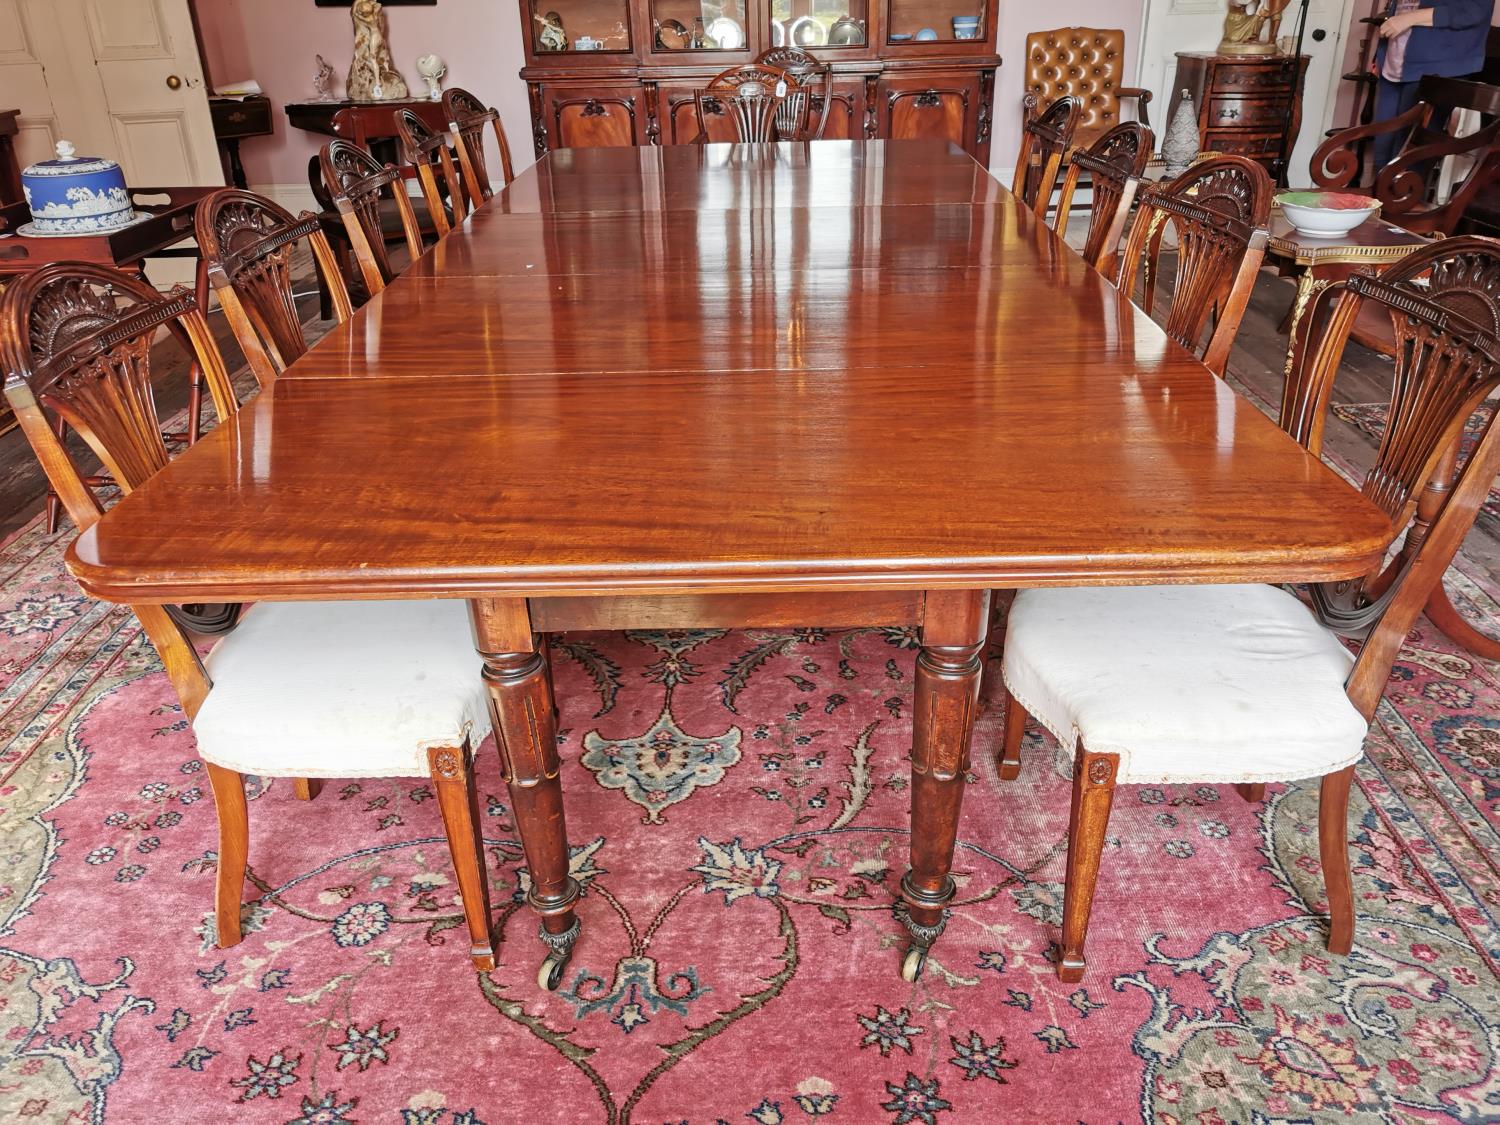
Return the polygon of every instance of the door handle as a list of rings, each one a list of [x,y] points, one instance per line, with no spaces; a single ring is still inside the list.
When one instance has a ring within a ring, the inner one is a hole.
[[[174,91],[180,89],[183,84],[182,79],[178,76],[174,74],[166,77],[166,84],[169,89]]]
[[[1314,42],[1323,42],[1327,36],[1326,29],[1318,28],[1313,30],[1310,34]]]

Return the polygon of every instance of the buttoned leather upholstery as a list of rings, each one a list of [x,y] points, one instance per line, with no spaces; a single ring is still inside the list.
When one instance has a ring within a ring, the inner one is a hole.
[[[1082,111],[1074,136],[1074,146],[1086,149],[1111,128],[1123,120],[1121,96],[1141,98],[1136,118],[1145,124],[1144,100],[1136,89],[1121,86],[1125,40],[1123,30],[1070,27],[1032,33],[1027,37],[1025,88],[1035,94],[1043,106],[1067,94],[1079,99]]]

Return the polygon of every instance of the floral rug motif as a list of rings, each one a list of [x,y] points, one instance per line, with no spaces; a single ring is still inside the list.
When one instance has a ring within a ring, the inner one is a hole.
[[[908,757],[915,635],[904,629],[571,634],[553,640],[566,799],[584,933],[558,993],[538,990],[536,920],[520,903],[527,879],[492,744],[478,758],[501,964],[485,977],[471,971],[436,803],[425,779],[332,782],[309,804],[282,782],[251,787],[251,880],[241,946],[215,949],[210,921],[216,843],[213,805],[172,690],[129,611],[85,600],[61,568],[62,545],[32,524],[0,550],[0,1116],[51,1122],[140,1122],[166,1119],[419,1125],[573,1122],[947,1125],[958,1122],[1481,1122],[1500,1115],[1500,848],[1500,679],[1421,621],[1401,655],[1360,769],[1350,817],[1359,923],[1354,954],[1331,958],[1324,948],[1314,783],[1274,787],[1260,806],[1216,786],[1125,787],[1112,819],[1083,984],[1060,985],[1048,957],[1058,929],[1069,793],[1065,758],[1037,732],[1028,735],[1020,780],[1001,784],[992,765],[1004,709],[994,686],[979,722],[955,863],[960,900],[920,982],[907,985],[897,973],[905,937],[891,910],[907,851]],[[1453,573],[1455,600],[1490,629],[1500,620],[1496,591],[1461,564]]]

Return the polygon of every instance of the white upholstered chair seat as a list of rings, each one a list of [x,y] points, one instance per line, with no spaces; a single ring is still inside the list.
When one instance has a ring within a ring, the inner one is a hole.
[[[430,772],[426,749],[481,741],[490,731],[487,695],[470,628],[465,601],[430,601],[260,603],[250,608],[237,628],[220,642],[204,663],[214,684],[194,721],[199,754],[205,760],[244,774],[308,777],[425,776]]]
[[[1355,661],[1341,643],[1289,592],[1267,585],[1031,589],[1017,594],[1008,619],[1003,661],[1004,680],[1015,699],[1071,752],[1080,737],[1089,752],[1119,754],[1119,783],[1188,781],[1229,783],[1283,781],[1332,773],[1360,759],[1368,725],[1345,694],[1344,683]]]

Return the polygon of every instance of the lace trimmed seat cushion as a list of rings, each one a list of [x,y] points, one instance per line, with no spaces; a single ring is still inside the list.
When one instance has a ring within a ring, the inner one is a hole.
[[[1119,753],[1118,783],[1185,782],[1232,783],[1282,781],[1329,774],[1359,760],[1369,726],[1344,691],[1354,658],[1293,594],[1265,584],[1026,590],[1016,596],[1007,623],[1003,667],[1005,684],[1027,711],[1072,753],[1080,738],[1091,753]]]
[[[260,603],[247,611],[238,629],[224,638],[204,662],[214,685],[193,722],[201,758],[239,772],[265,776],[330,777],[427,776],[429,748],[477,745],[490,731],[487,696],[473,644],[466,602],[432,601]]]

